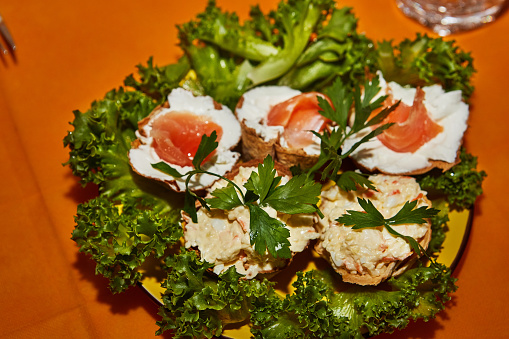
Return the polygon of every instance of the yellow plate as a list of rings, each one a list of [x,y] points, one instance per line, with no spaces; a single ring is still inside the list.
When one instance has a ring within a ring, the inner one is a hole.
[[[466,210],[461,212],[451,211],[449,214],[448,230],[443,244],[443,248],[438,257],[437,261],[449,267],[454,271],[461,257],[469,236],[473,211]],[[296,279],[296,272],[301,271],[306,271],[314,269],[329,269],[329,264],[315,254],[314,250],[308,249],[299,255],[298,260],[293,260],[289,267],[275,276],[272,280],[277,282],[276,290],[283,295],[293,292],[292,284]],[[140,285],[159,305],[162,305],[161,295],[165,291],[160,285],[167,273],[162,271],[158,262],[155,260],[145,262],[143,267],[144,277]],[[242,339],[251,337],[249,326],[241,324],[227,325],[223,334],[226,337]]]

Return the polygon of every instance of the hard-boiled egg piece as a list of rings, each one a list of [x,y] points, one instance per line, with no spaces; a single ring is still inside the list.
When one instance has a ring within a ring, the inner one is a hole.
[[[462,94],[460,90],[445,92],[440,85],[421,87],[425,97],[422,102],[430,119],[439,126],[440,132],[414,151],[396,151],[388,147],[378,137],[372,138],[369,142],[364,143],[351,154],[351,158],[360,166],[370,171],[378,171],[390,174],[418,174],[423,173],[435,167],[445,170],[457,163],[459,150],[466,130],[469,114],[469,107],[462,99]],[[395,102],[400,99],[402,104],[412,106],[418,92],[417,88],[404,87],[394,82],[386,83],[380,74],[380,83],[382,88],[379,95],[391,94]],[[373,129],[366,128],[346,140],[342,153],[346,153],[358,141]],[[415,129],[419,133],[424,131],[425,125]],[[392,126],[386,131],[391,131]]]
[[[309,167],[315,162],[320,152],[320,139],[308,130],[321,131],[329,121],[317,112],[319,111],[317,96],[326,97],[322,94],[315,92],[304,93],[286,86],[260,86],[246,92],[241,99],[236,109],[236,115],[241,123],[242,131],[243,155],[245,159],[251,159],[262,158],[269,154],[274,158],[285,165],[290,166],[297,164],[304,168]]]
[[[183,175],[193,169],[192,160],[203,135],[209,135],[215,130],[218,136],[218,148],[202,163],[202,168],[214,173],[222,175],[231,170],[240,158],[240,154],[233,150],[240,140],[241,134],[240,125],[231,110],[227,107],[219,104],[208,96],[195,96],[189,91],[177,87],[168,96],[166,104],[157,108],[146,118],[139,122],[139,128],[136,133],[137,138],[129,152],[129,158],[133,170],[141,175],[164,183],[176,191],[181,192],[186,190],[185,183],[186,177],[176,178],[156,169],[152,165],[161,162],[166,162]],[[199,174],[192,177],[189,188],[194,191],[201,190],[211,186],[218,178],[208,174]]]

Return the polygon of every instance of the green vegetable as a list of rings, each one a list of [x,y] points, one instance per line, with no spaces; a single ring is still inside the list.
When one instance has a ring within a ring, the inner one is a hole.
[[[400,237],[406,240],[417,254],[421,255],[421,247],[413,237],[403,235],[393,229],[391,226],[405,224],[421,224],[427,222],[427,219],[436,215],[439,210],[425,206],[420,207],[415,209],[417,204],[417,200],[410,202],[406,202],[402,208],[393,216],[389,218],[385,218],[376,208],[371,201],[360,198],[357,199],[364,212],[349,210],[342,216],[335,220],[347,226],[353,226],[352,229],[358,229],[382,226],[386,228],[389,233],[395,236]]]
[[[255,338],[362,338],[366,335],[375,335],[403,328],[412,320],[422,318],[427,321],[444,308],[444,304],[450,299],[449,294],[456,290],[455,281],[449,269],[441,265],[414,268],[395,278],[390,278],[385,290],[369,287],[347,286],[335,291],[336,272],[318,271],[298,272],[294,292],[282,297],[275,292],[273,284],[266,280],[242,280],[232,267],[217,278],[213,278],[206,273],[213,265],[200,261],[195,252],[183,252],[167,259],[168,278],[163,283],[164,288],[163,303],[159,313],[162,317],[157,334],[161,334],[170,329],[175,338],[209,338],[220,335],[227,324],[249,320],[252,324],[251,331]]]
[[[241,322],[249,318],[249,309],[252,299],[269,297],[275,292],[272,288],[273,283],[266,280],[243,280],[233,267],[224,272],[217,278],[210,278],[206,270],[213,268],[211,264],[200,261],[195,252],[189,252],[182,248],[181,253],[166,259],[167,278],[161,285],[166,289],[162,296],[163,304],[159,313],[162,319],[156,323],[160,328],[155,334],[159,335],[168,330],[172,331],[173,338],[208,338],[221,335],[225,324]]]
[[[70,147],[69,160],[64,164],[70,167],[74,175],[79,177],[82,185],[92,183],[98,185],[101,194],[111,199],[125,197],[148,199],[155,204],[154,209],[169,211],[174,210],[175,204],[175,196],[152,181],[140,176],[133,172],[128,159],[128,152],[132,143],[136,138],[137,123],[151,112],[158,103],[151,98],[138,91],[129,91],[121,89],[109,91],[102,100],[93,102],[91,108],[83,114],[79,111],[74,112],[75,119],[72,123],[74,130],[69,132],[64,139],[64,145]]]
[[[80,251],[89,254],[96,263],[96,272],[105,276],[110,280],[111,291],[119,292],[135,284],[142,276],[137,270],[151,253],[161,257],[163,249],[168,247],[180,237],[181,231],[172,225],[178,218],[179,204],[176,196],[159,185],[134,173],[129,163],[128,151],[135,136],[138,121],[148,115],[157,104],[153,99],[138,91],[127,91],[121,88],[107,93],[104,99],[92,103],[92,107],[85,113],[74,111],[75,118],[72,124],[74,128],[64,139],[64,144],[70,148],[70,157],[66,164],[71,168],[73,174],[80,177],[82,185],[97,184],[100,193],[98,197],[78,206],[76,224],[72,238],[80,247]],[[122,206],[122,215],[118,206]]]
[[[464,98],[469,99],[474,89],[470,79],[475,71],[472,58],[470,54],[461,50],[455,45],[455,41],[445,41],[441,38],[432,38],[425,35],[417,34],[414,40],[406,39],[394,46],[392,41],[382,41],[377,45],[378,61],[378,66],[387,81],[394,81],[402,85],[422,86],[436,84],[441,84],[446,91],[461,90]]]
[[[330,130],[326,130],[321,134],[313,132],[321,141],[321,151],[317,163],[307,171],[307,175],[312,176],[321,169],[321,180],[329,179],[345,185],[342,189],[350,190],[353,186],[345,179],[352,180],[359,179],[360,185],[370,185],[362,177],[348,173],[348,178],[341,180],[341,168],[343,161],[357,148],[363,143],[378,135],[392,124],[380,124],[387,115],[394,110],[397,105],[385,108],[375,115],[371,116],[373,111],[381,107],[387,96],[381,96],[373,101],[373,97],[380,91],[379,80],[376,76],[373,80],[364,82],[364,94],[362,98],[359,86],[353,91],[342,82],[338,77],[327,92],[331,99],[332,105],[325,99],[317,97],[321,109],[320,113],[325,117],[336,123],[337,127]],[[341,149],[346,139],[355,133],[367,127],[379,125],[361,139],[352,146],[348,152],[342,152]],[[352,127],[348,127],[349,112],[353,105],[356,113]]]
[[[416,178],[422,188],[428,191],[432,197],[444,197],[452,208],[463,209],[467,209],[473,207],[475,200],[483,193],[482,186],[482,182],[487,175],[485,171],[477,171],[477,158],[468,153],[463,147],[460,154],[460,162],[449,170],[442,173],[436,171],[421,175]]]
[[[280,32],[281,40],[281,44],[275,53],[262,60],[248,75],[253,84],[256,85],[278,78],[290,70],[307,46],[313,33],[318,25],[321,25],[326,18],[327,14],[334,5],[334,1],[330,0],[306,0],[302,1],[290,0],[286,2],[280,1],[277,11],[271,13],[271,16],[274,20],[274,28]]]
[[[72,234],[72,239],[80,246],[79,251],[88,254],[96,263],[96,274],[101,274],[110,280],[109,286],[112,291],[118,293],[137,283],[141,278],[141,273],[137,270],[150,255],[159,258],[164,256],[167,249],[177,242],[182,237],[182,230],[175,217],[167,213],[154,211],[150,209],[156,201],[146,200],[147,206],[139,205],[138,199],[125,195],[116,202],[112,202],[104,196],[100,196],[78,206],[77,214],[75,218],[76,226]]]
[[[248,206],[250,213],[250,243],[255,246],[255,250],[262,255],[267,251],[274,257],[291,258],[290,243],[287,239],[290,235],[289,230],[285,228],[283,223],[277,219],[270,217],[261,207],[269,206],[282,213],[290,214],[319,212],[317,205],[321,191],[321,185],[304,175],[293,177],[285,184],[281,184],[281,177],[276,175],[275,165],[270,155],[265,158],[262,164],[258,164],[258,172],[252,172],[244,186],[246,193],[232,181],[217,174],[201,169],[201,162],[212,152],[217,148],[217,135],[214,130],[210,136],[203,135],[193,162],[195,169],[183,174],[179,173],[168,164],[161,162],[152,166],[167,174],[179,177],[186,177],[186,200],[184,208],[194,222],[198,222],[196,210],[196,199],[200,202],[204,208],[219,208],[229,210],[241,205]],[[202,198],[189,191],[188,185],[192,176],[201,173],[208,174],[222,178],[228,182],[227,186],[210,192],[213,198]]]
[[[429,319],[444,308],[444,303],[450,299],[449,294],[456,290],[455,279],[450,276],[450,271],[442,266],[413,268],[397,278],[392,278],[387,282],[390,289],[384,290],[367,287],[352,287],[335,293],[330,281],[335,277],[327,277],[328,272],[319,271],[297,272],[298,279],[294,284],[295,291],[284,299],[270,298],[255,301],[251,310],[252,332],[256,338],[362,338],[366,335],[371,336],[403,328],[412,320],[419,318]]]
[[[373,42],[356,32],[357,20],[349,8],[335,9],[333,0],[281,1],[277,10],[264,14],[257,5],[251,8],[248,19],[241,23],[235,13],[224,12],[217,6],[215,1],[210,0],[204,12],[197,15],[196,19],[178,26],[180,45],[191,67],[197,73],[197,80],[192,87],[201,89],[200,94],[212,95],[217,101],[234,108],[242,94],[253,86],[261,84],[277,84],[303,90],[322,89],[330,85],[335,77],[341,77],[345,83],[352,85],[359,79],[364,78],[366,69],[372,69],[376,61]]]
[[[375,71],[376,55],[373,42],[364,35],[360,34],[356,31],[358,20],[348,7],[332,9],[330,19],[324,24],[317,28],[316,39],[312,40],[291,69],[277,81],[278,85],[284,85],[304,91],[322,91],[329,87],[337,77],[341,78],[344,83],[352,87],[364,78],[367,70]]]
[[[445,240],[448,229],[449,230],[448,226],[449,218],[449,207],[445,200],[436,199],[432,201],[432,206],[439,211],[435,216],[431,217],[431,230],[432,234],[430,242],[426,251],[429,257],[435,257],[441,252],[443,243]]]
[[[153,59],[151,56],[149,59],[146,67],[141,64],[137,66],[139,78],[139,80],[135,79],[134,75],[130,75],[124,80],[124,84],[146,94],[155,99],[164,101],[171,90],[179,86],[180,84],[191,69],[190,66],[189,61],[184,55],[174,64],[170,64],[163,67],[158,67],[153,65]]]

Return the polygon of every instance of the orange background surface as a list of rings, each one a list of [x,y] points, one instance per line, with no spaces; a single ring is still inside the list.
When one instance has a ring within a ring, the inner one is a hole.
[[[7,0],[0,3],[0,10],[18,45],[15,62],[10,55],[0,57],[0,248],[0,337],[13,338],[151,338],[157,329],[158,308],[139,287],[115,296],[107,289],[107,280],[94,274],[94,264],[86,255],[79,254],[75,243],[70,240],[77,204],[95,196],[94,188],[82,189],[67,167],[62,166],[68,154],[62,143],[75,109],[86,111],[93,100],[102,98],[106,92],[121,85],[125,76],[136,71],[135,65],[146,62],[151,55],[158,66],[174,62],[179,55],[175,24],[186,22],[205,7],[206,0],[170,1],[157,0],[63,1]],[[466,145],[471,153],[479,157],[479,168],[489,173],[484,185],[485,194],[476,205],[470,240],[455,274],[459,288],[444,312],[428,323],[420,321],[387,338],[493,338],[509,336],[509,326],[506,319],[509,311],[507,252],[509,245],[509,218],[507,201],[509,125],[509,13],[488,26],[453,37],[464,50],[471,51],[478,71],[473,79],[476,90],[471,102],[470,128],[466,136]],[[338,4],[352,6],[359,20],[359,29],[375,40],[413,38],[416,32],[430,32],[401,14],[392,0],[346,0]],[[252,1],[218,0],[219,5],[245,16]],[[260,2],[264,11],[275,8],[276,0],[266,0]]]

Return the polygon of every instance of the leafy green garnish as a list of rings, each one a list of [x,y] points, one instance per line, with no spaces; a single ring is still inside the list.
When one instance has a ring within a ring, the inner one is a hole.
[[[327,178],[336,182],[345,182],[340,180],[341,175],[340,170],[344,159],[348,157],[353,151],[363,143],[378,135],[392,125],[388,124],[379,125],[352,146],[348,152],[342,152],[342,147],[346,139],[364,128],[377,125],[394,110],[397,105],[390,106],[383,109],[379,112],[372,116],[373,111],[380,108],[387,96],[381,96],[375,100],[373,100],[380,90],[379,79],[376,77],[369,81],[364,82],[364,96],[361,98],[361,89],[357,86],[352,92],[338,77],[327,93],[331,99],[332,105],[325,99],[318,97],[319,105],[321,109],[320,113],[337,124],[337,128],[330,130],[326,130],[321,134],[313,132],[321,141],[321,151],[317,163],[307,171],[309,177],[323,168],[321,175],[321,181]],[[355,115],[352,127],[347,127],[350,114],[350,110],[352,106],[355,108]],[[358,177],[349,175],[350,180]]]
[[[190,216],[193,222],[197,222],[196,201],[197,199],[205,209],[216,208],[229,210],[242,205],[249,208],[250,216],[250,242],[258,253],[263,255],[267,250],[273,257],[287,258],[291,257],[289,237],[290,233],[281,221],[268,215],[262,207],[269,206],[282,213],[291,214],[316,212],[322,215],[317,206],[321,189],[321,185],[303,174],[293,177],[285,184],[281,184],[281,176],[277,176],[277,172],[274,167],[275,163],[270,155],[266,157],[262,163],[258,165],[258,172],[253,171],[244,186],[246,193],[232,181],[224,177],[201,168],[201,162],[217,148],[217,134],[214,130],[210,136],[203,135],[193,162],[195,169],[183,174],[178,173],[179,177],[186,177],[186,199],[184,209]],[[211,191],[212,198],[201,198],[189,190],[189,183],[192,176],[201,173],[215,176],[227,180],[227,186]],[[176,170],[166,163],[158,163],[151,166],[171,176]]]
[[[167,271],[167,277],[161,285],[166,290],[162,295],[163,305],[160,309],[161,320],[157,321],[157,325],[161,328],[155,333],[159,335],[166,331],[172,331],[172,337],[179,338],[210,338],[214,336],[220,336],[225,324],[241,322],[249,318],[249,308],[252,299],[265,297],[274,292],[272,288],[273,283],[266,280],[261,281],[256,279],[249,280],[241,279],[241,275],[236,272],[233,266],[216,278],[212,278],[207,275],[207,270],[214,266],[200,260],[195,252],[182,249],[180,253],[166,258],[164,267]]]
[[[96,273],[101,274],[110,280],[109,287],[115,293],[121,292],[134,285],[141,279],[141,274],[138,269],[149,255],[159,258],[164,256],[167,249],[177,242],[182,237],[182,230],[175,215],[149,209],[151,201],[145,201],[147,206],[140,205],[140,201],[135,198],[124,196],[115,203],[103,196],[99,196],[85,203],[79,205],[75,219],[76,226],[72,233],[72,238],[80,247],[79,251],[89,255],[97,262]]]
[[[417,254],[421,256],[421,247],[414,238],[400,234],[391,226],[405,224],[421,224],[427,222],[427,219],[436,215],[440,210],[423,206],[416,208],[417,200],[410,202],[406,202],[402,208],[393,216],[389,218],[385,218],[377,209],[370,200],[358,198],[358,201],[364,212],[351,210],[347,210],[347,213],[335,220],[347,226],[353,226],[352,229],[359,229],[384,226],[389,233],[395,236],[400,237],[406,240]]]
[[[251,203],[247,205],[250,212],[250,239],[251,245],[254,245],[255,251],[263,255],[267,249],[273,257],[287,258],[286,259],[291,258],[290,243],[288,239],[290,232],[281,221],[270,216],[259,206]]]
[[[376,191],[376,187],[373,184],[367,177],[367,175],[362,173],[351,171],[346,171],[341,173],[338,177],[337,182],[338,187],[345,191],[356,191],[359,187],[374,190]]]
[[[329,86],[335,78],[340,77],[351,86],[365,76],[366,69],[373,70],[376,60],[373,41],[356,31],[357,19],[350,8],[335,8],[333,0],[323,0],[281,1],[276,11],[263,13],[259,6],[253,6],[247,18],[241,22],[236,14],[225,11],[218,7],[215,1],[209,0],[205,10],[197,15],[195,19],[177,26],[179,32],[180,46],[185,53],[184,59],[178,63],[188,63],[197,76],[191,87],[198,89],[199,94],[206,94],[233,109],[241,96],[247,89],[262,84],[272,84],[283,85],[305,91],[316,90],[320,91]]]
[[[451,207],[461,210],[471,208],[474,204],[476,200],[483,192],[482,183],[487,175],[485,171],[481,170],[477,170],[477,158],[466,152],[466,148],[462,148],[460,154],[460,162],[445,172],[431,172],[421,175],[416,178],[423,190],[428,191],[431,196],[444,197],[448,202]]]
[[[461,90],[464,98],[469,99],[474,89],[470,80],[475,71],[470,53],[464,52],[455,45],[455,41],[446,41],[441,38],[432,38],[426,35],[417,34],[414,40],[406,39],[393,47],[392,41],[381,41],[377,47],[377,63],[386,81],[394,81],[402,85],[423,86],[435,84],[441,84],[446,91]]]
[[[296,291],[282,299],[268,293],[268,297],[256,298],[252,301],[251,315],[252,331],[255,338],[358,338],[370,337],[383,333],[390,333],[397,329],[402,329],[412,320],[422,318],[427,321],[444,308],[444,304],[450,299],[449,293],[456,291],[455,278],[451,276],[451,271],[441,264],[428,267],[419,267],[408,270],[398,277],[388,279],[389,290],[385,290],[364,286],[347,287],[340,291],[334,291],[334,278],[328,270],[301,272],[297,272],[297,280],[293,285]]]

